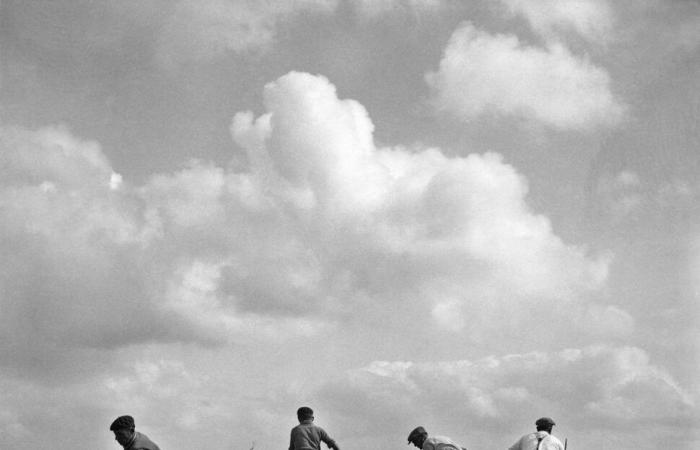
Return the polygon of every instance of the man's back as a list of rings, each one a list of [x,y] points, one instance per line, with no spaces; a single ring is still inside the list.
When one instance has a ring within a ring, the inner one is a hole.
[[[158,446],[154,443],[145,435],[139,432],[135,432],[134,439],[130,445],[126,450],[160,450]]]
[[[564,450],[563,444],[554,436],[545,431],[536,431],[538,432],[528,434],[521,437],[514,445],[509,448],[509,450]]]
[[[322,428],[316,425],[312,421],[307,420],[294,427],[291,432],[290,443],[289,450],[320,450],[320,442],[323,441],[331,448],[335,448],[336,444],[335,443]]]
[[[449,438],[444,436],[429,436],[425,441],[422,446],[422,450],[462,450],[461,446],[453,441]]]

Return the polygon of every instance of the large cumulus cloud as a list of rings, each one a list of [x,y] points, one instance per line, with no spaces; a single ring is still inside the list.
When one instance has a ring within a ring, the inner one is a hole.
[[[371,134],[373,127],[363,107],[352,100],[338,101],[333,85],[321,78],[292,73],[267,86],[264,99],[269,112],[255,120],[249,112],[236,115],[232,128],[235,140],[247,150],[254,178],[268,186],[267,195],[300,229],[312,232],[313,239],[304,243],[319,263],[315,272],[318,288],[332,299],[351,298],[359,291],[375,300],[373,307],[388,312],[397,307],[395,298],[402,298],[405,307],[428,311],[446,328],[462,330],[464,314],[494,318],[503,314],[517,327],[517,316],[534,301],[550,305],[565,304],[578,316],[581,297],[599,288],[605,279],[607,260],[589,258],[584,249],[568,246],[555,236],[547,219],[531,212],[526,203],[527,183],[514,168],[504,163],[498,154],[472,155],[465,158],[448,158],[435,148],[414,152],[399,148],[374,148]],[[619,312],[623,323],[629,323],[630,318]],[[474,335],[485,330],[477,326]]]
[[[2,267],[2,297],[4,336],[3,363],[14,365],[62,358],[53,350],[111,348],[147,342],[221,342],[251,333],[272,338],[285,332],[312,334],[342,318],[361,321],[378,314],[405,327],[395,311],[401,307],[409,317],[428,317],[444,330],[461,334],[469,341],[485,341],[506,324],[505,338],[522,339],[522,322],[532,308],[545,308],[553,326],[525,332],[534,343],[572,322],[577,331],[598,336],[629,332],[633,319],[612,305],[590,305],[587,299],[604,285],[608,259],[591,257],[584,249],[567,245],[555,235],[547,218],[532,212],[526,204],[527,182],[496,153],[449,159],[437,149],[375,148],[372,136],[373,126],[364,108],[353,100],[340,100],[326,78],[292,72],[264,88],[267,113],[256,119],[246,111],[233,118],[233,138],[246,150],[250,168],[239,172],[195,160],[176,173],[155,175],[143,186],[134,186],[113,171],[96,143],[78,140],[65,129],[2,130],[4,180],[1,192],[5,262]],[[477,323],[465,329],[467,316]]]

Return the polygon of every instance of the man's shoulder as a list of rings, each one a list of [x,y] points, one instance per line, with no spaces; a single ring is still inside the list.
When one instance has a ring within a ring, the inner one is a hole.
[[[312,422],[310,423],[301,423],[292,428],[291,433],[297,432],[302,432],[305,430],[318,430],[323,431],[323,429],[319,426]]]
[[[528,441],[537,440],[537,434],[535,433],[526,433],[519,438],[514,445],[511,446],[509,450],[514,450],[522,448]]]
[[[564,447],[563,443],[555,436],[550,434],[548,438],[549,442],[557,446],[558,448],[563,449]]]
[[[129,449],[138,450],[160,450],[159,447],[144,434],[139,432],[136,432],[134,441]]]
[[[461,449],[462,447],[450,438],[445,436],[429,436],[426,440],[423,447],[425,450],[427,443],[429,448],[433,448],[437,449],[438,447],[442,448],[447,447],[453,447],[457,449]]]
[[[527,433],[523,435],[522,435],[519,440],[522,441],[524,441],[530,439],[537,439],[537,434],[535,433]]]

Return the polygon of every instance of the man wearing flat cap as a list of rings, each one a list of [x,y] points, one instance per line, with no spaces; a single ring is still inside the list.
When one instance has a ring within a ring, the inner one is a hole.
[[[561,441],[551,434],[555,422],[550,417],[542,417],[535,422],[537,432],[527,434],[521,437],[509,450],[564,450],[564,446]]]
[[[135,431],[135,422],[132,416],[124,415],[114,420],[110,426],[110,430],[114,432],[115,440],[126,450],[160,450],[158,446],[154,443],[145,435],[139,432]]]
[[[420,425],[411,431],[408,437],[408,444],[412,444],[420,450],[466,450],[466,449],[453,441],[449,438],[444,436],[429,436],[426,430]]]
[[[303,406],[297,409],[297,418],[300,424],[291,429],[289,450],[321,450],[321,442],[323,442],[332,450],[340,450],[337,443],[328,435],[324,429],[314,423],[314,411],[309,407]]]

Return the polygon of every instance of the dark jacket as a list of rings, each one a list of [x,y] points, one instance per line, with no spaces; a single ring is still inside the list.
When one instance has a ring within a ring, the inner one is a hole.
[[[314,424],[312,420],[303,420],[298,426],[294,427],[291,431],[290,443],[289,450],[320,450],[320,441],[325,442],[328,447],[337,450],[339,450],[334,440],[330,438],[326,432],[320,427]]]

